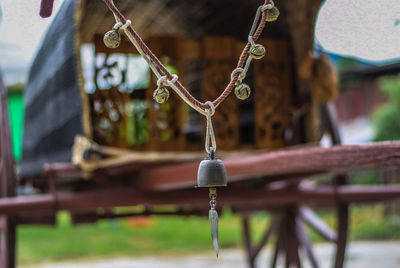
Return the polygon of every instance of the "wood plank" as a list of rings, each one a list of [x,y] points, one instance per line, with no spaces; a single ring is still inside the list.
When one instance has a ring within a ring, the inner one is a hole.
[[[176,191],[147,193],[138,191],[132,188],[126,187],[125,188],[107,189],[88,192],[76,193],[68,193],[46,194],[33,196],[13,197],[4,198],[0,199],[0,214],[14,213],[16,215],[34,211],[38,213],[53,215],[56,210],[85,211],[91,211],[101,208],[111,208],[119,206],[148,205],[174,205],[179,206],[184,205],[193,208],[202,208],[207,207],[209,201],[208,194],[208,189],[193,189]],[[374,202],[400,198],[400,186],[393,185],[389,187],[385,186],[365,186],[361,187],[347,186],[342,186],[334,187],[330,186],[314,188],[286,189],[273,190],[263,189],[250,189],[244,192],[242,188],[227,187],[219,190],[218,199],[218,206],[255,205],[273,206],[291,205],[302,203],[316,203],[326,205],[333,205],[341,202],[344,204],[350,202]]]
[[[334,267],[337,268],[342,268],[344,264],[346,253],[346,247],[348,238],[349,220],[349,205],[345,203],[340,203],[337,208],[338,212],[337,216],[339,220],[338,223],[338,239],[336,248],[335,261]]]
[[[16,175],[14,167],[14,163],[11,139],[11,134],[8,109],[8,97],[6,88],[3,82],[1,72],[0,75],[0,121],[1,119],[0,128],[0,147],[1,157],[0,155],[1,164],[0,169],[1,189],[0,193],[1,197],[9,197],[15,195],[16,179]],[[0,215],[0,220],[1,224],[0,229],[1,232],[0,237],[0,266],[6,268],[15,268],[16,234],[16,223],[14,217],[10,217],[9,215]]]
[[[320,234],[322,236],[329,241],[334,242],[338,241],[337,240],[337,236],[335,232],[324,222],[308,207],[304,206],[303,205],[300,209],[300,215],[303,220],[314,230]]]
[[[223,159],[227,172],[228,182],[251,180],[255,178],[271,177],[309,173],[344,172],[379,168],[400,165],[400,142],[384,142],[382,143],[373,143],[365,145],[352,145],[334,146],[327,148],[323,148],[319,147],[287,150],[252,155],[244,157],[236,157]],[[197,171],[199,162],[164,166],[148,170],[144,170],[139,174],[138,183],[140,189],[149,191],[179,189],[180,188],[193,187],[196,183]]]
[[[0,74],[0,138],[0,155],[1,165],[0,169],[1,187],[1,196],[14,196],[15,194],[16,175],[15,175],[13,154],[11,140],[11,134],[9,118],[8,99],[7,91],[3,81],[1,73]]]
[[[303,220],[297,217],[296,222],[296,232],[300,242],[300,245],[304,246],[306,250],[308,257],[312,267],[314,268],[318,268],[320,267],[318,263],[317,259],[313,251],[311,242],[306,231]]]

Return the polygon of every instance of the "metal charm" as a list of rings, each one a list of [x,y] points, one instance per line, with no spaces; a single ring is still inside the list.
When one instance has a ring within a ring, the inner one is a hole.
[[[198,187],[209,187],[210,207],[209,213],[209,217],[211,232],[211,236],[214,248],[217,258],[219,253],[219,244],[218,221],[218,214],[216,210],[216,199],[217,195],[215,187],[227,186],[227,182],[226,171],[223,163],[220,159],[215,159],[214,154],[214,148],[210,146],[209,150],[209,154],[208,158],[202,161],[199,165],[197,183],[198,181]]]
[[[235,88],[234,92],[237,98],[241,100],[247,99],[250,95],[251,91],[250,87],[247,84],[243,83],[239,83]]]
[[[266,51],[265,50],[264,46],[263,46],[259,44],[255,44],[253,45],[252,45],[249,52],[252,58],[255,59],[262,59],[260,58],[264,57]]]
[[[220,159],[216,159],[214,156],[214,150],[211,146],[209,156],[207,159],[201,161],[198,169],[197,182],[197,187],[216,187],[227,186],[227,180],[225,167],[223,163]]]
[[[169,92],[167,88],[163,86],[159,87],[153,92],[153,98],[156,102],[161,104],[166,103],[169,97]]]
[[[215,208],[216,208],[216,199],[217,195],[216,192],[216,188],[211,188],[209,189],[210,203],[209,217],[211,232],[211,236],[213,244],[214,249],[216,254],[216,257],[218,257],[219,251],[219,239],[218,214]]]
[[[119,45],[121,41],[121,37],[118,30],[113,28],[113,29],[107,32],[104,36],[103,41],[105,45],[109,48],[117,48]]]
[[[279,9],[275,6],[273,7],[272,8],[267,10],[266,13],[266,21],[268,22],[272,22],[277,20],[280,14],[280,13]]]

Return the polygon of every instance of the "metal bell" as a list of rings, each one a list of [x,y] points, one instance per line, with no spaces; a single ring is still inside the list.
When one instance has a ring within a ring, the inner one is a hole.
[[[169,92],[167,88],[163,86],[159,87],[153,92],[153,98],[156,102],[161,104],[166,103],[169,97]]]
[[[109,48],[117,48],[119,45],[121,41],[121,37],[117,29],[113,29],[109,31],[104,35],[103,41],[105,45]]]
[[[214,159],[214,152],[212,148],[210,148],[210,153],[207,159],[201,161],[198,169],[197,182],[197,187],[216,187],[227,186],[227,180],[225,167],[223,163],[220,159]]]
[[[250,87],[247,84],[243,83],[239,83],[235,88],[234,92],[237,98],[241,100],[247,99],[250,95],[251,91]]]
[[[262,59],[260,58],[264,57],[266,51],[265,50],[264,46],[263,46],[259,44],[255,44],[253,45],[252,45],[249,52],[252,58],[255,59]]]
[[[278,8],[274,6],[273,8],[267,10],[266,15],[266,21],[268,22],[272,22],[277,20],[280,14],[280,12]]]

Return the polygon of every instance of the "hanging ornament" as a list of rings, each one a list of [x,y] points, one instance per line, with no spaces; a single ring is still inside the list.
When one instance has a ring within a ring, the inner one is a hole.
[[[153,95],[153,99],[158,103],[162,104],[167,102],[169,98],[169,92],[167,88],[163,86],[161,86],[154,90]]]
[[[219,159],[214,158],[214,148],[210,146],[208,157],[201,161],[198,169],[197,184],[198,187],[205,187],[212,188],[216,187],[227,186],[227,181],[225,168],[223,162]]]
[[[272,22],[277,20],[280,14],[280,13],[279,9],[275,6],[274,5],[271,9],[267,9],[266,14],[266,21],[268,22]]]
[[[105,45],[109,48],[117,48],[119,45],[121,41],[121,37],[119,32],[118,29],[114,28],[113,29],[107,32],[104,36],[103,41]]]
[[[206,116],[207,120],[206,135],[205,148],[208,153],[208,157],[201,161],[198,169],[197,182],[197,187],[205,187],[209,188],[210,205],[209,216],[210,225],[211,231],[211,236],[213,245],[217,258],[219,253],[219,244],[218,221],[218,214],[216,208],[216,197],[217,199],[216,187],[222,187],[227,186],[227,179],[225,167],[222,161],[215,158],[216,143],[212,125],[211,117],[215,111],[214,105],[209,101],[205,102],[211,107],[207,110],[207,114]],[[209,145],[210,139],[212,146]]]
[[[246,84],[241,82],[237,85],[236,85],[234,93],[238,99],[243,100],[247,99],[250,95],[251,94],[251,90],[249,86]]]
[[[255,59],[262,59],[260,58],[264,57],[266,51],[264,47],[265,46],[263,46],[259,44],[255,44],[253,45],[252,45],[249,52],[252,58]]]

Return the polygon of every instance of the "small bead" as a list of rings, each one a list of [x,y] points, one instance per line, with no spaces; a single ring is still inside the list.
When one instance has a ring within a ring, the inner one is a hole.
[[[272,8],[267,10],[266,13],[266,21],[268,22],[272,22],[277,20],[280,14],[280,13],[279,9],[275,6]]]
[[[241,100],[247,99],[250,95],[251,91],[250,87],[246,84],[244,83],[240,83],[235,87],[235,91],[234,91],[237,98]]]
[[[265,54],[265,50],[264,46],[263,46],[259,44],[256,44],[251,47],[249,52],[252,58],[255,59],[261,59]]]
[[[163,87],[158,87],[153,93],[153,98],[156,102],[161,104],[166,103],[169,97],[169,92],[167,88],[162,86]]]
[[[113,29],[113,30],[108,31],[104,36],[103,40],[105,45],[109,48],[116,48],[119,46],[121,39],[121,37],[118,31],[118,30]]]

